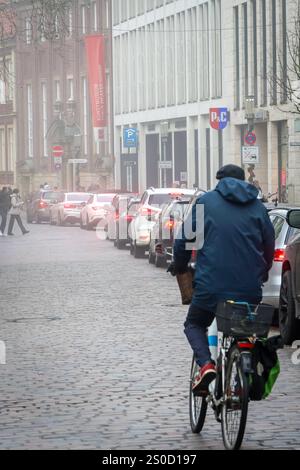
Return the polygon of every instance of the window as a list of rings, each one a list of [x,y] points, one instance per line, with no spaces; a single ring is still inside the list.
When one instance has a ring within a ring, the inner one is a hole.
[[[55,101],[57,102],[61,101],[61,95],[60,86],[60,82],[59,80],[55,80],[54,85],[54,91]]]
[[[26,44],[28,45],[32,43],[32,25],[31,20],[30,18],[26,18],[25,21],[25,36]]]
[[[97,4],[95,0],[93,3],[92,11],[93,19],[93,29],[95,33],[98,29],[98,19]]]
[[[208,21],[208,4],[206,3],[201,6],[199,11],[200,13],[199,23],[200,25],[199,50],[200,72],[200,99],[204,100],[209,98],[209,79],[210,75],[209,62],[209,39],[208,28],[209,30]]]
[[[247,3],[242,4],[243,20],[243,65],[244,77],[243,75],[244,81],[244,98],[248,96],[249,92],[249,67],[248,46],[248,16]]]
[[[282,90],[281,91],[281,103],[286,103],[287,101],[287,78],[288,80],[287,73],[287,7],[286,0],[282,0],[282,29],[281,33],[282,49],[282,63],[281,72],[282,76],[281,78],[283,82],[284,85]]]
[[[87,79],[83,77],[82,81],[83,97],[83,147],[84,155],[87,155],[88,151],[88,101],[87,103],[88,98],[87,91]]]
[[[73,31],[73,13],[71,5],[69,8],[68,17],[68,28],[67,37],[72,37]]]
[[[277,79],[276,81],[277,73],[277,39],[276,10],[276,0],[272,0],[272,72],[273,78],[272,82],[271,99],[271,104],[275,105],[276,103],[277,105]]]
[[[44,157],[48,157],[47,137],[48,128],[47,107],[47,87],[45,83],[42,83],[42,112],[43,132],[43,151]]]
[[[267,104],[267,23],[266,4],[266,0],[261,0],[261,9],[262,31],[261,35],[262,47],[262,86],[261,105],[264,106]]]
[[[257,106],[258,102],[257,98],[258,86],[258,82],[257,78],[258,76],[258,72],[257,57],[258,59],[257,50],[257,4],[256,0],[252,0],[252,6],[253,36],[253,84],[253,88],[255,100],[255,106]]]
[[[33,113],[32,92],[32,85],[27,85],[27,116],[28,120],[27,125],[27,146],[28,156],[29,158],[33,158]]]
[[[69,101],[73,101],[74,99],[74,82],[73,78],[68,78],[67,81],[67,98]]]
[[[0,171],[6,171],[6,160],[5,143],[5,130],[4,128],[0,128]]]
[[[0,80],[0,104],[5,104],[6,102],[5,82],[3,78],[1,76]],[[2,66],[0,70],[2,76],[3,70]]]
[[[185,12],[177,14],[177,31],[178,29],[177,38],[177,73],[178,77],[177,86],[177,100],[178,104],[184,104],[186,101],[186,38],[185,29],[186,31],[185,24]]]
[[[234,9],[235,36],[234,38],[235,42],[235,107],[236,109],[240,109],[240,56],[239,23],[239,8],[237,5]]]
[[[81,7],[81,30],[82,34],[86,34],[86,8],[83,4]]]
[[[14,130],[12,127],[8,127],[7,131],[8,133],[8,162],[7,170],[10,171],[14,171]]]
[[[271,220],[274,227],[275,234],[275,238],[276,240],[278,239],[280,235],[285,222],[285,220],[283,217],[279,216],[274,216],[276,217],[272,220]]]

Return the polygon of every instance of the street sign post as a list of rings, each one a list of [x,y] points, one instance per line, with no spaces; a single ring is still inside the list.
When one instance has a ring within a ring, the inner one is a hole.
[[[89,161],[86,159],[69,159],[68,162],[70,164],[85,164]]]
[[[59,158],[59,157],[61,158],[64,154],[64,150],[63,146],[59,145],[54,145],[52,148],[53,157],[55,158],[55,157]]]
[[[159,164],[159,168],[162,169],[172,169],[172,161],[160,161]]]
[[[125,128],[123,134],[123,144],[124,148],[137,148],[138,144],[138,132],[136,128]]]
[[[256,136],[254,132],[248,132],[245,137],[245,143],[251,146],[255,145],[256,141]]]
[[[243,164],[252,164],[254,165],[259,163],[260,156],[259,147],[257,146],[243,146],[242,149],[242,158]]]

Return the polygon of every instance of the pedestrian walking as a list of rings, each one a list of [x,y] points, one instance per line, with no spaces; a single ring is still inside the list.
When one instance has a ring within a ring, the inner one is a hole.
[[[19,194],[19,190],[18,189],[14,189],[12,194],[11,197],[11,208],[9,212],[10,217],[8,229],[8,233],[9,237],[14,235],[12,232],[14,225],[15,220],[18,224],[23,234],[24,235],[29,233],[29,232],[24,226],[22,222],[21,215],[21,208],[24,204]]]
[[[0,236],[5,236],[4,232],[6,227],[8,211],[9,211],[11,204],[10,195],[7,187],[3,187],[1,192],[0,193],[0,213],[1,219],[0,232]]]

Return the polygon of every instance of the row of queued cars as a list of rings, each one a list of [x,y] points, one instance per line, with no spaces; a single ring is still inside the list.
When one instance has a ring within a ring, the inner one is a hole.
[[[46,190],[41,190],[32,194],[27,202],[27,221],[39,223],[46,221],[54,225],[79,224],[82,229],[91,230],[96,227],[107,232],[107,238],[112,241],[118,249],[130,248],[130,253],[136,258],[143,258],[148,257],[149,262],[157,267],[165,267],[172,260],[174,235],[176,229],[182,222],[198,197],[206,191],[200,190],[177,189],[171,188],[163,189],[149,188],[140,196],[134,193],[111,192],[100,194]],[[273,305],[277,311],[280,330],[285,343],[290,344],[295,340],[300,338],[300,208],[294,208],[285,204],[274,207],[267,207],[275,231],[276,243],[273,266],[269,274],[269,279],[264,288],[264,302]]]
[[[113,241],[116,247],[120,249],[128,245],[131,253],[135,258],[141,258],[147,255],[149,262],[157,267],[166,267],[173,257],[173,243],[175,227],[182,222],[198,197],[206,191],[201,190],[160,189],[149,188],[139,199],[136,194],[131,197],[124,195],[115,197],[115,215],[114,222],[108,230],[108,238]],[[276,241],[273,266],[269,274],[269,278],[263,289],[263,301],[274,306],[276,310],[276,317],[274,321],[279,324],[280,331],[285,343],[289,346],[295,340],[300,339],[300,207],[294,208],[288,205],[272,206],[267,206],[270,218],[275,230]],[[125,216],[127,239],[120,237],[120,223]],[[128,210],[120,209],[122,199],[128,201]]]

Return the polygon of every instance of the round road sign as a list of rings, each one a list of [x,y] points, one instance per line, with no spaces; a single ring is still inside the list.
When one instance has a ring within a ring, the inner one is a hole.
[[[245,143],[247,143],[249,145],[255,145],[256,141],[256,136],[254,132],[248,132],[246,136],[245,137]]]

